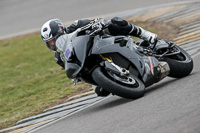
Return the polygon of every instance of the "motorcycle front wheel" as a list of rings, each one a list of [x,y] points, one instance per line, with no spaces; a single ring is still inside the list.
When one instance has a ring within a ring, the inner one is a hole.
[[[97,67],[93,70],[92,75],[93,80],[98,84],[98,85],[115,95],[119,95],[118,96],[130,99],[136,99],[142,97],[145,93],[145,86],[141,80],[137,77],[132,74],[130,74],[130,76],[125,77],[127,76],[120,77],[122,76],[117,76],[117,75],[109,71],[102,69],[104,68]]]

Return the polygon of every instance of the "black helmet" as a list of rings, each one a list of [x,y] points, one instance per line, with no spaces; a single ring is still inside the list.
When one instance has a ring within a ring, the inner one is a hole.
[[[41,29],[41,37],[42,39],[45,43],[48,48],[53,51],[56,51],[56,46],[55,48],[51,48],[49,44],[48,43],[49,41],[59,37],[60,36],[64,34],[66,34],[66,29],[64,25],[63,24],[60,19],[56,18],[57,19],[52,19],[48,21],[45,23],[44,24]]]

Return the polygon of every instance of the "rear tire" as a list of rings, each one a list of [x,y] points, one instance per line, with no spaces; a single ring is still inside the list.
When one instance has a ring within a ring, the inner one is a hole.
[[[140,79],[133,75],[130,76],[136,81],[135,86],[125,85],[127,84],[121,84],[113,79],[109,76],[105,73],[107,72],[102,71],[100,67],[98,67],[93,70],[92,75],[93,80],[100,86],[113,94],[126,98],[131,99],[136,99],[142,97],[145,93],[145,87],[143,83]]]
[[[193,69],[193,61],[189,54],[184,50],[181,48],[177,46],[174,47],[178,48],[181,52],[181,53],[177,55],[173,56],[166,57],[162,60],[168,63],[170,68],[170,74],[168,76],[176,78],[181,78],[189,75]]]

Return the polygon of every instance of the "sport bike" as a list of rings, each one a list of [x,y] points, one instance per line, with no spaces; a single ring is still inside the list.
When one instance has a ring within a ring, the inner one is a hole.
[[[193,68],[193,61],[189,54],[184,50],[171,42],[168,42],[162,39],[158,39],[155,44],[148,44],[146,41],[142,40],[136,43],[130,36],[113,36],[104,33],[105,28],[97,31],[99,32],[88,30],[91,29],[91,25],[86,26],[78,29],[74,32],[70,34],[63,35],[59,37],[56,43],[58,50],[61,54],[61,57],[65,64],[65,68],[66,74],[68,78],[73,79],[74,84],[79,81],[82,81],[102,88],[107,95],[111,93],[125,98],[134,99],[142,97],[145,93],[145,88],[161,80],[167,76],[177,78],[181,78],[186,76],[190,74]]]

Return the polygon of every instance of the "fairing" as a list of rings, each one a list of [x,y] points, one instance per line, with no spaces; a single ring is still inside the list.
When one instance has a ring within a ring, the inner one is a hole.
[[[132,66],[136,67],[137,70],[142,78],[142,79],[146,86],[149,86],[150,84],[151,83],[155,82],[157,77],[158,71],[158,60],[154,57],[150,56],[146,56],[137,51],[137,47],[134,43],[134,40],[130,38],[123,36],[115,36],[103,38],[99,36],[96,36],[94,40],[94,46],[93,44],[92,54],[104,54],[117,53],[119,54],[126,59],[130,61]],[[121,44],[121,42],[123,42],[124,39],[126,42],[125,44]],[[115,41],[121,39],[122,41]]]
[[[62,37],[59,37],[56,43],[57,49],[58,47],[58,52],[62,53],[62,58],[65,64],[65,68],[68,78],[75,78],[77,75],[81,70],[84,64],[86,56],[87,46],[88,41],[89,43],[90,36],[84,35],[86,36],[77,36],[78,32],[74,32],[74,33],[61,36]]]

